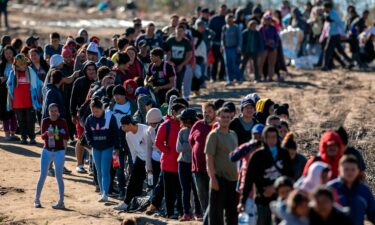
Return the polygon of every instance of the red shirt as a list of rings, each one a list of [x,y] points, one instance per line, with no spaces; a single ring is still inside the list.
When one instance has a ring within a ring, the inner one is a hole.
[[[26,78],[26,73],[24,72],[18,71],[17,84],[14,88],[13,95],[13,108],[15,109],[32,108],[32,101],[30,89],[30,83]]]
[[[55,121],[52,121],[49,117],[44,119],[43,118],[42,124],[41,137],[44,141],[44,146],[42,147],[51,150],[64,150],[64,140],[68,140],[69,138],[69,134],[67,124],[65,120],[60,118]],[[50,148],[48,144],[48,140],[49,138],[47,134],[50,124],[55,131],[56,131],[55,140],[55,146],[54,148]]]
[[[204,150],[206,142],[206,139],[208,135],[212,129],[213,128],[202,120],[200,120],[194,124],[191,130],[189,137],[189,142],[192,148],[192,172],[206,172],[206,162]]]
[[[131,79],[135,78],[136,77],[142,77],[142,66],[136,58],[133,64],[129,66],[128,71],[129,76],[130,74]]]

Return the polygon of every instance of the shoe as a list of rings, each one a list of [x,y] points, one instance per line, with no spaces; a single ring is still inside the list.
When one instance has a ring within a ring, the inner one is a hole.
[[[17,136],[14,135],[10,136],[11,141],[20,141],[20,138]]]
[[[180,221],[188,221],[192,220],[192,217],[191,216],[187,214],[183,214],[182,218],[181,216],[179,220]]]
[[[30,145],[34,145],[38,143],[34,140],[36,139],[31,139],[29,143]]]
[[[53,168],[51,168],[48,170],[48,174],[47,175],[51,177],[55,177],[55,172]]]
[[[76,140],[72,140],[68,142],[69,145],[74,147],[76,145],[77,141]]]
[[[28,141],[26,139],[22,139],[20,142],[21,145],[28,145]]]
[[[178,218],[179,220],[178,215],[172,215],[165,217],[172,220],[178,220]]]
[[[149,206],[148,207],[145,213],[147,214],[145,215],[152,215],[156,213],[158,209],[157,207],[152,204]]]
[[[108,196],[105,194],[103,194],[98,200],[98,202],[108,202]]]
[[[351,70],[356,66],[352,63],[346,67],[350,70]]]
[[[194,216],[194,220],[197,221],[203,221],[203,218],[201,214],[195,214]]]
[[[65,167],[63,169],[63,174],[70,174],[73,172]]]
[[[226,82],[225,87],[233,86],[233,83],[231,82],[227,83]]]
[[[321,71],[326,72],[326,71],[330,71],[330,69],[326,67],[322,67],[321,70]]]
[[[34,203],[34,207],[37,208],[41,208],[42,206],[40,202],[40,200],[35,200]]]
[[[114,210],[122,211],[126,211],[128,209],[128,205],[124,202],[123,202],[118,205],[119,206],[114,207]]]
[[[76,170],[77,172],[83,174],[88,172],[84,169],[83,165],[80,165],[76,167]]]
[[[57,204],[52,206],[53,209],[58,209],[56,210],[65,209],[65,207],[64,203],[57,203]]]
[[[96,184],[95,191],[97,193],[101,192],[100,191],[99,185],[98,187]]]

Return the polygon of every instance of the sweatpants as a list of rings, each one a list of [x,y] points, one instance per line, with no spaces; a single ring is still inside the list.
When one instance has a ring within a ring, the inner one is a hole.
[[[34,109],[32,108],[28,108],[24,109],[16,109],[14,110],[16,115],[17,120],[21,135],[22,139],[25,140],[28,138],[31,140],[34,140],[35,138],[35,122],[36,118]]]

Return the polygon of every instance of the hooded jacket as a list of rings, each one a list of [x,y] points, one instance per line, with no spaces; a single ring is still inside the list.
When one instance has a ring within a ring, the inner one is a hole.
[[[127,88],[128,87],[126,86],[131,85],[133,89],[133,93],[129,94],[127,94],[127,98],[135,101],[136,99],[135,92],[138,86],[136,82],[135,81],[131,79],[128,79],[124,81],[123,85],[126,90]]]
[[[331,131],[326,131],[323,135],[320,142],[319,149],[319,154],[316,156],[310,158],[306,164],[303,174],[303,176],[306,176],[310,167],[313,163],[317,161],[321,161],[326,163],[330,166],[331,170],[331,176],[330,181],[338,176],[339,159],[343,156],[344,152],[344,146],[342,141],[339,135],[335,132]],[[335,157],[334,158],[330,158],[327,153],[327,147],[326,147],[328,143],[333,143],[338,145],[338,151]]]
[[[143,95],[139,97],[137,101],[138,109],[135,114],[134,113],[133,119],[139,123],[144,124],[146,124],[146,116],[147,112],[146,110],[146,106],[148,102],[152,101],[150,96],[144,95]]]
[[[306,177],[302,177],[299,181],[296,182],[295,187],[306,191],[311,194],[314,190],[314,189],[322,185],[321,175],[325,169],[329,168],[329,165],[323,162],[314,162],[310,167],[308,170],[307,176]]]
[[[43,98],[44,100],[42,108],[42,117],[43,119],[49,117],[49,115],[48,108],[50,104],[55,103],[58,105],[60,116],[60,118],[64,118],[65,120],[65,106],[63,96],[61,90],[57,88],[57,86],[53,84],[47,84],[47,86],[43,87],[43,91],[44,95]]]
[[[73,84],[73,85],[70,104],[70,111],[72,116],[76,116],[78,111],[81,106],[85,101],[88,93],[90,89],[91,85],[94,81],[95,80],[90,80],[87,76],[86,71],[87,67],[93,65],[96,67],[95,63],[92,61],[88,61],[84,64],[83,71],[82,69],[84,76],[77,78]]]
[[[258,122],[265,125],[267,118],[270,114],[269,112],[271,107],[275,104],[274,103],[271,99],[265,98],[264,98],[257,101],[256,106],[256,110],[255,117]]]
[[[157,133],[155,141],[155,146],[163,153],[160,160],[161,164],[161,170],[169,172],[173,172],[178,173],[178,163],[177,161],[179,154],[176,150],[177,141],[178,137],[178,134],[180,130],[180,121],[172,118],[171,116],[167,115],[165,121],[160,126]],[[169,126],[169,137],[166,136],[167,132],[167,126]],[[166,124],[169,123],[169,125]]]

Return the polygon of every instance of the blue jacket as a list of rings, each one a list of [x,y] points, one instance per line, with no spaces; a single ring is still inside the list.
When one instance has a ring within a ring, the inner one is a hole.
[[[339,16],[338,15],[335,9],[333,9],[328,13],[329,29],[329,36],[333,36],[343,34],[345,33],[345,27],[343,22]]]
[[[119,131],[117,123],[115,118],[110,111],[106,111],[108,112],[103,113],[102,117],[97,118],[90,114],[86,120],[85,125],[85,134],[88,145],[96,150],[103,150],[112,147],[116,148],[114,149],[119,149]]]
[[[42,108],[42,117],[43,119],[49,117],[49,115],[48,108],[50,104],[55,103],[58,105],[60,115],[60,119],[61,118],[67,119],[65,117],[65,106],[63,96],[61,91],[53,84],[47,84],[42,90],[43,96],[43,100],[44,100]]]
[[[335,191],[338,197],[338,201],[342,206],[350,208],[350,218],[355,225],[363,225],[365,220],[365,215],[367,215],[367,219],[375,225],[375,200],[373,194],[368,186],[360,182],[358,182],[350,189],[346,186],[341,178],[337,178],[328,183],[328,186],[332,187]]]

